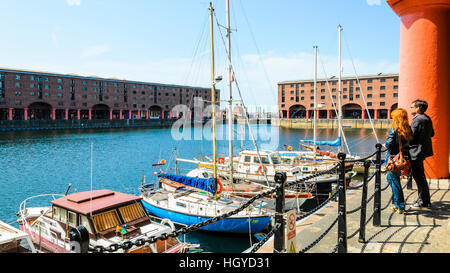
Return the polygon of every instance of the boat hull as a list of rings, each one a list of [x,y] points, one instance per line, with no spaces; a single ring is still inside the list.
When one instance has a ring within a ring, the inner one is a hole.
[[[231,217],[225,218],[219,221],[200,228],[202,230],[218,232],[243,233],[255,233],[262,232],[269,223],[272,217],[268,216],[264,216],[256,217],[252,216],[250,217]],[[144,208],[150,213],[161,218],[167,218],[176,223],[184,224],[190,226],[194,224],[200,223],[212,218],[212,217],[193,215],[174,211],[153,205],[144,199],[143,202]]]

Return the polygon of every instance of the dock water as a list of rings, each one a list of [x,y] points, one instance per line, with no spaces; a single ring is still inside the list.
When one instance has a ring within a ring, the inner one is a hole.
[[[392,211],[392,191],[386,180],[386,175],[383,173],[381,187],[381,226],[373,226],[374,197],[372,197],[374,190],[374,180],[368,183],[365,239],[365,243],[359,242],[360,233],[360,221],[361,209],[351,212],[361,206],[362,188],[348,189],[346,194],[347,228],[347,253],[450,253],[450,184],[449,179],[433,180],[429,181],[432,209],[410,207],[418,196],[414,180],[412,189],[407,189],[407,180],[402,178],[402,183],[406,206],[406,212],[402,215]],[[338,224],[335,224],[325,236],[324,233],[337,218],[338,201],[332,201],[324,207],[308,217],[297,222],[296,233],[296,252],[309,248],[305,253],[331,253],[336,251]],[[267,243],[260,248],[256,253],[273,253],[273,236]],[[287,245],[287,252],[291,251]],[[316,242],[323,235],[322,239]]]

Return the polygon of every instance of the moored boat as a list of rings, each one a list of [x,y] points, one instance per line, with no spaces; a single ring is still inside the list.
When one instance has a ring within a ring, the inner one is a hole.
[[[34,246],[29,235],[26,233],[0,220],[0,253],[37,253],[38,251]]]
[[[151,220],[142,204],[141,197],[109,190],[95,190],[75,193],[68,195],[41,195],[29,198],[21,203],[18,214],[18,220],[21,230],[29,234],[34,244],[44,252],[67,252],[71,250],[69,238],[69,231],[79,226],[83,226],[89,234],[89,246],[94,247],[107,247],[113,244],[119,244],[126,241],[133,241],[151,236],[158,236],[164,233],[171,233],[175,227],[168,219],[162,220],[170,226]],[[170,237],[166,240],[158,240],[153,244],[146,243],[140,246],[135,245],[126,250],[120,249],[116,252],[141,253],[182,253],[188,251],[190,244],[182,242],[177,238]],[[50,202],[52,206],[44,207],[26,207],[26,203],[31,199],[50,196],[59,197]]]

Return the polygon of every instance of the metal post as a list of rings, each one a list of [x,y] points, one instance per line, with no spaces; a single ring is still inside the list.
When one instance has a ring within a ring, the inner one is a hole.
[[[276,205],[275,210],[276,208],[275,220],[274,243],[274,253],[280,253],[285,252],[285,225],[283,216],[285,204],[285,185],[287,177],[285,172],[277,172],[274,178],[276,185]]]
[[[366,242],[365,237],[365,227],[366,217],[367,197],[367,189],[368,177],[369,169],[371,164],[370,161],[364,161],[364,176],[363,181],[362,198],[361,205],[360,226],[359,241],[360,243],[364,243]]]
[[[374,200],[374,210],[373,225],[376,226],[380,226],[381,224],[381,152],[382,146],[379,142],[376,145],[377,152],[376,153],[376,172],[375,179]]]
[[[346,213],[346,192],[345,169],[345,163],[346,153],[339,153],[338,156],[340,166],[339,167],[338,192],[338,199],[339,197],[338,204],[338,253],[347,253],[347,236]]]

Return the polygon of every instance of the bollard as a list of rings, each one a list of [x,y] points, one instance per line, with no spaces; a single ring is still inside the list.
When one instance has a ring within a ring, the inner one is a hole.
[[[338,156],[340,166],[339,167],[338,192],[338,249],[338,253],[347,253],[347,235],[346,212],[346,192],[345,169],[345,163],[346,153],[339,153]]]
[[[363,181],[362,198],[361,205],[360,226],[360,230],[359,237],[358,241],[361,243],[366,243],[365,236],[365,227],[366,217],[367,197],[367,189],[368,177],[369,169],[371,164],[370,161],[364,161],[364,176]]]
[[[382,146],[379,142],[376,145],[377,152],[376,153],[376,168],[374,196],[374,210],[373,225],[376,226],[380,226],[381,224],[381,150]]]
[[[286,173],[282,172],[276,172],[274,179],[276,183],[277,187],[276,194],[276,205],[275,209],[276,209],[275,219],[274,242],[274,253],[280,253],[285,252],[285,229],[284,218],[285,196],[285,185],[287,178]]]
[[[70,232],[69,231],[70,245],[70,253],[86,253],[88,252],[89,244],[89,233],[85,227],[83,226],[77,226],[76,228],[72,228]]]

